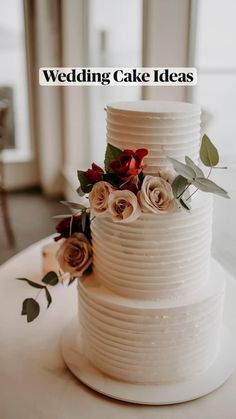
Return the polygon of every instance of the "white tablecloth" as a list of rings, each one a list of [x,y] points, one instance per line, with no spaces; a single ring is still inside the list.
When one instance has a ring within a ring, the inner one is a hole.
[[[14,279],[15,277],[39,278],[41,269],[41,247],[49,241],[45,239],[17,255],[0,267],[0,414],[0,419],[140,419],[159,419],[232,419],[236,417],[236,371],[223,386],[209,395],[197,400],[182,404],[169,406],[142,406],[123,403],[101,396],[88,388],[75,379],[65,365],[61,356],[59,343],[61,331],[77,313],[77,302],[76,283],[69,287],[65,286],[52,287],[53,305],[47,310],[43,292],[39,300],[43,308],[39,318],[27,325],[26,318],[20,315],[22,300],[28,297],[35,297],[37,290],[25,283]],[[228,297],[226,312],[227,318],[232,313],[236,304],[233,290],[233,282],[229,276],[227,289]],[[236,335],[236,315],[231,325]]]

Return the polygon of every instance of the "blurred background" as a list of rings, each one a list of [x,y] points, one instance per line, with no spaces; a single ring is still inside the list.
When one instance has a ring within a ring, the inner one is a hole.
[[[63,212],[63,206],[57,202],[62,197],[77,199],[74,189],[78,186],[76,169],[86,169],[92,161],[102,164],[105,145],[105,106],[108,102],[143,99],[176,100],[200,103],[203,109],[202,128],[217,145],[221,158],[221,164],[229,167],[227,171],[215,170],[213,178],[230,192],[231,201],[215,198],[213,246],[213,253],[231,272],[236,273],[236,244],[235,225],[236,203],[236,152],[235,129],[236,107],[236,54],[235,50],[236,28],[235,22],[236,4],[234,0],[217,1],[212,0],[26,0],[0,0],[0,111],[6,109],[4,138],[0,144],[0,196],[1,200],[0,221],[0,263],[28,245],[53,232],[54,221],[51,216]],[[42,66],[79,66],[175,67],[196,66],[198,70],[198,85],[194,87],[39,87],[38,82],[38,69]]]

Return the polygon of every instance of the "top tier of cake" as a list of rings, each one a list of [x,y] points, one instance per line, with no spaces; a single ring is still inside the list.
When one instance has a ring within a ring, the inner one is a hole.
[[[199,153],[200,123],[200,117],[201,111],[199,106],[187,103],[177,102],[135,101],[137,102],[120,102],[107,105],[107,142],[123,150],[130,149],[147,148],[149,153],[145,161],[146,166],[145,173],[150,174],[155,173],[158,167],[165,166],[169,164],[167,157],[169,156],[183,161],[186,154],[196,162],[198,161]]]

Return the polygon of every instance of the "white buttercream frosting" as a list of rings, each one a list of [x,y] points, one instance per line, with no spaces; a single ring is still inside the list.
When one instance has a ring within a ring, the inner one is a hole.
[[[224,282],[217,271],[217,276],[207,282],[207,286],[190,298],[180,295],[174,299],[160,299],[150,301],[125,298],[107,289],[93,276],[81,281],[79,287],[80,300],[79,309],[84,352],[91,362],[107,374],[123,381],[148,383],[153,382],[163,383],[172,382],[191,377],[201,372],[209,367],[216,357],[219,345],[219,337],[222,313],[224,290]]]
[[[79,287],[79,300],[80,320],[84,350],[89,360],[103,372],[117,379],[137,383],[158,383],[173,382],[191,377],[207,369],[215,359],[218,352],[224,292],[224,281],[221,277],[221,272],[210,273],[209,261],[211,244],[212,200],[210,195],[198,192],[192,199],[192,209],[190,213],[183,210],[168,214],[156,214],[142,213],[137,220],[126,224],[114,223],[109,215],[96,217],[91,223],[94,257],[94,272],[92,276],[81,279]],[[169,163],[167,156],[182,160],[187,155],[197,162],[199,154],[200,106],[183,103],[166,102],[138,101],[112,104],[107,106],[107,141],[120,149],[130,149],[147,148],[149,153],[144,162],[146,166],[145,173],[154,174],[161,168]]]

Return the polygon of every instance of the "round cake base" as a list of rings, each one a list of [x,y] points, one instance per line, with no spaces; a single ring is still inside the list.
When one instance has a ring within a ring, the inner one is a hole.
[[[236,349],[236,343],[230,331],[224,326],[222,330],[221,345],[217,358],[208,370],[189,380],[172,384],[159,385],[151,384],[135,384],[118,381],[104,374],[90,363],[82,352],[82,346],[78,331],[78,323],[75,319],[65,328],[62,334],[61,341],[62,354],[66,364],[73,374],[83,383],[92,389],[100,393],[109,397],[131,403],[154,405],[160,405],[180,403],[199,398],[213,391],[222,385],[229,377],[233,371],[236,365],[236,359],[235,355]]]

